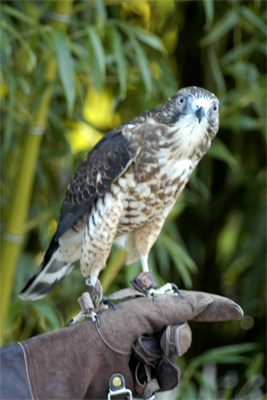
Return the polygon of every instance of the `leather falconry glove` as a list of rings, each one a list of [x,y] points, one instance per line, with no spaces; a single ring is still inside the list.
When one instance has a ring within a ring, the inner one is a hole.
[[[38,336],[5,348],[1,349],[1,400],[12,399],[111,399],[137,398],[147,399],[158,391],[170,390],[179,383],[180,372],[175,360],[191,346],[191,331],[186,321],[223,321],[242,318],[244,312],[237,304],[227,298],[201,292],[181,291],[184,297],[177,295],[159,296],[153,301],[134,289],[125,289],[104,298],[113,301],[118,300],[115,311],[111,308],[99,312],[99,325],[91,320],[85,320],[72,326]]]

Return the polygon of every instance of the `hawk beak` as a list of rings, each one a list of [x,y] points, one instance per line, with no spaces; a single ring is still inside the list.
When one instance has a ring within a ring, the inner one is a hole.
[[[203,107],[199,107],[196,111],[195,114],[197,117],[199,121],[199,123],[200,123],[202,119],[205,114],[205,111]]]

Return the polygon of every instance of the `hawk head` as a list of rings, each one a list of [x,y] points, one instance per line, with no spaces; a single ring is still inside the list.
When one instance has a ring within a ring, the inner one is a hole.
[[[212,140],[218,132],[219,124],[219,102],[216,96],[207,90],[194,86],[181,89],[164,103],[147,113],[146,117],[153,120],[157,123],[167,126],[166,134],[171,135],[179,146],[181,151],[181,155],[191,158],[192,155],[199,151],[202,157],[209,147]]]
[[[180,90],[163,104],[157,107],[153,111],[153,118],[158,122],[178,129],[188,131],[189,134],[200,130],[207,131],[210,139],[212,139],[217,133],[219,126],[219,101],[215,95],[207,90],[194,86],[187,87]]]

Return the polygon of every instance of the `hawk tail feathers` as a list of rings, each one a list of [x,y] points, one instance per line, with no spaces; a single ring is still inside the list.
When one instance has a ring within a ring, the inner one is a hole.
[[[75,264],[76,263],[68,263],[61,261],[57,251],[56,250],[48,262],[44,261],[36,272],[18,296],[23,300],[36,300],[40,299],[44,297],[68,275],[72,270]]]

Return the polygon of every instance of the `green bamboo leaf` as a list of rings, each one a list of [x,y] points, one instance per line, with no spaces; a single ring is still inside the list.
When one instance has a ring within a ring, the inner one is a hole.
[[[230,64],[241,58],[246,59],[248,59],[250,56],[255,50],[258,44],[256,40],[252,40],[249,42],[243,43],[237,46],[236,46],[224,54],[222,58],[221,57],[221,61],[223,65]]]
[[[97,31],[94,27],[91,26],[86,28],[88,36],[90,43],[90,49],[91,51],[90,58],[92,69],[93,78],[95,87],[99,90],[102,88],[105,75],[105,66],[106,68],[105,54],[101,39]]]
[[[235,63],[230,65],[226,67],[226,72],[228,73],[236,79],[239,80],[243,80],[245,83],[248,79],[250,83],[254,81],[258,81],[259,76],[259,72],[257,68],[254,64],[247,62],[237,62]]]
[[[172,259],[173,261],[178,273],[181,277],[181,278],[184,283],[186,289],[191,289],[192,287],[192,280],[189,273],[187,268],[186,267],[181,261],[179,263],[177,259],[173,254]]]
[[[67,36],[63,30],[57,26],[53,26],[52,28],[56,55],[58,63],[59,69],[59,73],[67,101],[68,113],[71,114],[73,110],[74,103],[76,95],[75,88],[73,62],[69,47]]]
[[[139,64],[141,74],[147,91],[150,93],[152,92],[152,79],[150,70],[147,58],[144,50],[140,45],[133,35],[129,35],[129,38],[136,54],[138,64]]]
[[[35,21],[28,16],[23,13],[17,9],[13,7],[6,5],[1,8],[1,10],[2,12],[15,18],[32,26],[37,26],[36,21]]]
[[[214,14],[214,4],[213,0],[203,0],[203,4],[205,13],[206,21],[207,26],[211,26],[212,22],[213,24]]]
[[[236,113],[231,116],[227,116],[221,124],[221,127],[228,129],[240,131],[244,130],[245,131],[257,130],[263,128],[266,123],[264,118],[254,118],[250,116],[243,113],[237,114]]]
[[[255,26],[257,30],[260,29],[263,33],[263,34],[267,35],[267,27],[261,18],[260,18],[255,14],[249,8],[245,6],[242,6],[241,9],[241,13],[251,24]]]
[[[116,21],[116,23],[129,37],[129,34],[133,34],[138,40],[159,51],[164,54],[167,54],[167,51],[161,39],[157,36],[156,35],[141,28],[126,22],[122,21]]]
[[[180,259],[182,259],[187,267],[191,272],[195,272],[197,271],[197,267],[195,263],[191,257],[189,255],[183,248],[183,247],[179,245],[178,248]]]
[[[109,24],[107,27],[108,39],[109,37],[111,47],[116,61],[117,71],[117,75],[119,79],[120,85],[120,98],[124,98],[126,94],[126,62],[123,50],[123,44],[121,36],[117,29],[115,28],[113,24]]]
[[[214,26],[208,34],[204,36],[202,40],[200,42],[203,47],[215,42],[222,37],[235,26],[239,19],[239,18],[236,12],[232,9],[227,12],[224,15]]]
[[[158,260],[159,269],[162,275],[163,276],[165,275],[163,274],[168,274],[170,270],[170,259],[169,254],[167,250],[163,244],[159,239],[155,244],[153,250],[155,252],[157,260]]]
[[[12,46],[8,32],[6,31],[0,21],[0,36],[1,56],[1,61],[0,65],[1,71],[0,80],[2,77],[2,69],[4,66],[5,65],[10,63],[12,58]]]
[[[31,92],[31,88],[28,80],[23,76],[18,76],[17,79],[18,87],[20,87],[23,91],[26,96],[30,96]]]
[[[211,70],[215,80],[219,89],[219,91],[224,93],[226,90],[226,86],[223,74],[221,70],[221,68],[216,55],[215,50],[213,46],[209,46],[208,49],[208,55],[211,66]]]
[[[36,311],[38,314],[42,315],[49,324],[54,328],[60,328],[61,326],[61,322],[59,317],[52,307],[42,301],[38,301],[36,302],[32,302],[32,306]]]
[[[190,191],[192,201],[195,197],[195,202],[192,204],[197,204],[199,201],[199,196],[201,196],[204,200],[208,201],[211,195],[209,188],[206,185],[202,179],[200,179],[198,175],[196,170],[195,170],[192,175],[190,179],[190,183],[189,185],[191,190]]]
[[[192,287],[192,281],[190,276],[189,271],[194,272],[198,269],[197,268],[194,262],[191,258],[181,246],[176,242],[165,234],[161,233],[159,239],[167,249],[173,261],[183,280],[186,287],[188,288]]]
[[[105,22],[107,18],[107,14],[106,9],[104,5],[102,0],[95,0],[95,5],[98,18],[101,23],[103,23]]]
[[[216,397],[216,392],[214,388],[209,383],[206,376],[204,375],[202,371],[195,371],[194,375],[193,375],[197,382],[199,382],[201,389],[201,397],[205,399],[215,399]]]
[[[105,71],[105,54],[101,39],[97,31],[94,27],[91,26],[87,28],[88,35],[92,46],[95,58],[101,73],[104,77]]]
[[[153,34],[142,29],[138,27],[133,26],[132,25],[131,30],[139,40],[153,48],[164,54],[167,54],[167,51],[163,43],[160,38]]]
[[[213,158],[223,161],[231,168],[233,169],[234,168],[239,167],[238,162],[234,156],[232,154],[224,143],[217,138],[215,138],[212,142],[212,144],[208,152],[208,155]]]
[[[182,398],[185,399],[198,399],[199,397],[199,391],[197,387],[196,386],[195,382],[191,381],[192,382],[188,381],[184,382],[183,379],[183,375],[181,381],[179,384],[179,388],[180,388],[179,392],[182,393],[183,397]],[[181,359],[181,358],[179,358],[179,365],[180,367]],[[181,396],[181,395],[177,398],[181,399]]]
[[[9,31],[20,43],[26,51],[28,56],[27,65],[26,63],[27,71],[30,72],[34,69],[34,68],[36,65],[36,57],[35,55],[28,44],[22,37],[18,32],[18,31],[14,29],[11,25],[7,23],[7,21],[2,20],[1,22],[0,20],[0,24],[3,29]]]
[[[259,374],[264,366],[265,362],[265,357],[264,353],[258,353],[253,359],[250,364],[246,372],[246,375],[247,379],[252,379],[257,374]]]
[[[239,363],[245,362],[246,363],[248,359],[240,354],[248,352],[256,349],[257,345],[253,343],[247,343],[243,344],[238,344],[220,347],[221,348],[215,348],[204,353],[199,356],[194,358],[189,364],[191,368],[196,369],[204,363],[209,361],[213,361],[221,364]]]
[[[267,56],[267,49],[266,42],[264,41],[261,42],[260,41],[257,45],[260,52],[266,56]]]
[[[9,150],[12,143],[14,122],[14,115],[15,107],[16,93],[17,85],[13,75],[8,71],[6,71],[6,76],[7,74],[9,88],[8,99],[7,117],[5,131],[5,139],[3,142],[3,150],[5,154],[8,150]]]
[[[84,63],[87,58],[88,52],[86,48],[78,42],[70,41],[69,43],[70,49],[73,55],[77,57],[80,61],[82,63]]]

